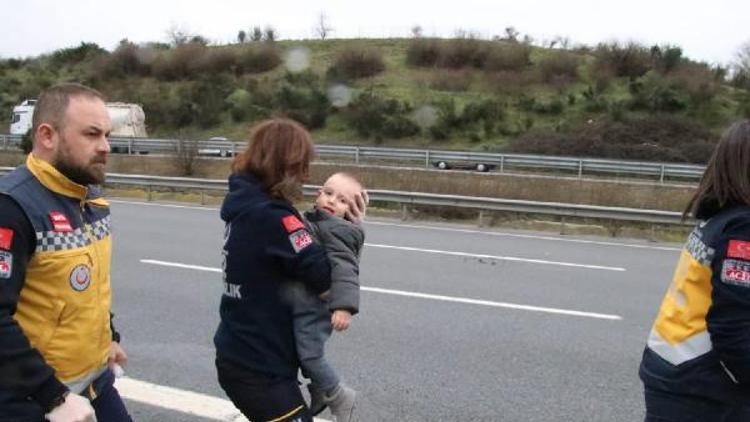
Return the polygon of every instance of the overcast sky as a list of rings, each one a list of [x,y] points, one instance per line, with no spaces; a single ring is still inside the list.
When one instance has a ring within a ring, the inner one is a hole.
[[[461,29],[475,32],[486,38],[501,34],[508,25],[540,41],[564,35],[574,42],[592,45],[602,41],[619,40],[634,40],[648,45],[668,43],[679,45],[690,58],[724,64],[733,60],[739,47],[750,39],[750,0],[714,0],[710,1],[672,0],[517,0],[513,1],[445,0],[375,0],[367,1],[345,0],[270,1],[228,0],[4,0],[2,7],[0,58],[35,56],[61,48],[74,46],[83,41],[96,43],[111,51],[123,37],[138,42],[167,40],[167,29],[176,27],[200,34],[215,42],[225,43],[235,40],[239,30],[259,26],[272,26],[283,39],[315,38],[315,27],[320,15],[325,14],[334,38],[371,37],[409,37],[414,26],[422,26],[424,35],[451,36]]]

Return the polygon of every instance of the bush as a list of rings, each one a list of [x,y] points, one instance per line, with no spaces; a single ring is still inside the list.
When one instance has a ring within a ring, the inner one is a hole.
[[[534,84],[536,81],[534,72],[500,71],[487,75],[486,79],[490,87],[490,90],[498,94],[513,96],[519,96],[524,94],[528,86]]]
[[[609,120],[580,126],[567,133],[544,131],[533,131],[511,141],[509,149],[514,152],[585,157],[589,156],[619,159],[633,159],[640,160],[703,163],[708,159],[715,145],[714,136],[703,127],[685,118],[658,114],[644,118],[625,120],[620,122]]]
[[[247,90],[239,88],[233,91],[230,95],[226,97],[225,102],[228,104],[231,117],[234,121],[239,122],[244,121],[251,112],[253,106],[251,94]]]
[[[648,49],[634,42],[630,42],[625,45],[621,45],[617,42],[599,44],[595,50],[595,62],[594,66],[597,71],[612,71],[618,77],[623,77],[636,78],[644,75],[653,68],[651,53]]]
[[[95,43],[90,43],[82,42],[78,47],[66,48],[57,50],[51,54],[51,64],[57,67],[67,65],[75,64],[89,60],[97,56],[106,54],[108,52]]]
[[[563,85],[578,81],[578,68],[580,61],[578,56],[568,52],[562,51],[555,51],[546,55],[540,60],[538,64],[542,79],[546,82],[557,85]]]
[[[359,48],[349,47],[338,53],[332,65],[328,70],[328,76],[329,80],[350,80],[373,76],[385,70],[385,64],[383,60],[382,54],[379,50],[372,48]]]
[[[243,44],[240,49],[238,56],[238,70],[242,73],[263,73],[274,69],[282,63],[282,58],[275,43],[252,43],[250,44]]]
[[[418,134],[421,130],[416,124],[406,117],[411,111],[411,106],[392,99],[386,99],[369,90],[360,94],[348,108],[345,113],[347,124],[361,136],[367,138],[374,137],[378,140],[385,137],[396,139]]]
[[[102,61],[98,67],[98,71],[101,72],[98,76],[101,80],[106,80],[114,78],[123,78],[136,75],[143,76],[149,75],[152,71],[151,64],[142,62],[140,48],[135,44],[124,39],[111,54],[100,56]]]
[[[630,91],[633,98],[631,108],[645,110],[653,112],[673,112],[684,110],[688,104],[688,97],[684,91],[673,81],[666,78],[655,72],[650,72],[646,75],[631,82],[629,86]]]
[[[310,129],[315,129],[325,126],[331,105],[326,94],[316,87],[304,87],[296,86],[288,82],[283,82],[278,88],[274,97],[274,101],[275,109],[293,119],[298,121]]]
[[[524,43],[510,43],[501,41],[493,43],[487,54],[483,69],[493,72],[504,71],[523,71],[530,63],[531,46]]]
[[[667,45],[661,47],[656,45],[651,47],[651,54],[654,65],[656,69],[663,73],[669,73],[678,67],[682,61],[682,50],[680,47]]]
[[[411,40],[407,48],[406,57],[406,61],[408,65],[418,67],[432,67],[436,66],[441,55],[441,45],[439,41],[434,39],[414,38],[416,39]]]
[[[185,43],[177,46],[172,50],[163,52],[155,61],[153,67],[153,73],[156,78],[163,80],[167,80],[194,79],[200,72],[200,64],[205,62],[204,58],[207,53],[208,48],[202,44],[196,43]]]
[[[481,69],[487,61],[488,55],[488,44],[471,36],[465,36],[452,39],[445,44],[438,61],[438,66],[453,69],[459,69],[465,67],[471,67]]]

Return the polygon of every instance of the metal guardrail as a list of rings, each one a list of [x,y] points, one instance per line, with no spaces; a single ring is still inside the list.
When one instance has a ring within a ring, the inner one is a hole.
[[[483,197],[475,197],[414,192],[405,192],[385,190],[368,190],[370,200],[409,205],[443,206],[490,211],[503,211],[603,219],[658,224],[689,224],[681,220],[681,213],[668,211],[617,207],[607,207],[590,205],[558,203]],[[149,192],[154,188],[187,189],[205,191],[227,191],[227,181],[222,179],[207,179],[120,174],[107,174],[107,185],[125,185],[145,188]],[[304,185],[304,195],[313,196],[320,186]],[[13,171],[13,167],[0,167],[0,175]]]
[[[438,163],[468,163],[492,165],[500,172],[527,169],[558,170],[576,174],[580,178],[585,174],[612,174],[657,177],[661,183],[668,179],[680,179],[699,180],[705,170],[705,166],[688,164],[588,158],[519,154],[512,154],[395,148],[325,145],[316,145],[316,151],[319,156],[346,157],[358,164],[367,159],[414,162],[429,168]],[[173,153],[186,145],[195,146],[199,154],[226,156],[231,156],[244,150],[247,142],[219,141],[182,141],[166,139],[128,138],[113,138],[109,140],[114,151],[131,154],[150,153]],[[20,136],[8,135],[0,135],[0,146],[5,149],[12,148],[20,142]]]

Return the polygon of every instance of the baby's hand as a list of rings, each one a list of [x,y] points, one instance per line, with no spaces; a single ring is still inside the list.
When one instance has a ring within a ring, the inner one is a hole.
[[[352,317],[351,312],[344,310],[335,310],[332,315],[331,322],[333,328],[337,331],[343,331],[347,329],[350,325]]]

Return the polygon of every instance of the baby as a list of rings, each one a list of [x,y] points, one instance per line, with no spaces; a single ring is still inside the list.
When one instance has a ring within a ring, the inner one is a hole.
[[[331,266],[331,289],[319,297],[296,284],[292,301],[294,309],[294,330],[297,352],[303,375],[311,380],[309,387],[311,398],[310,408],[313,415],[320,414],[328,405],[337,422],[350,422],[355,405],[356,391],[342,384],[334,369],[329,365],[324,356],[324,346],[334,329],[338,331],[346,330],[351,324],[352,317],[359,311],[359,257],[364,241],[364,231],[352,211],[358,198],[367,199],[363,187],[353,176],[345,173],[335,173],[327,179],[323,187],[319,190],[314,209],[304,214],[310,232],[326,249]]]

